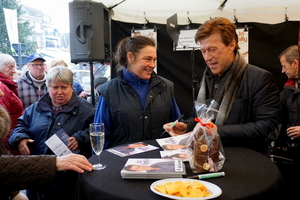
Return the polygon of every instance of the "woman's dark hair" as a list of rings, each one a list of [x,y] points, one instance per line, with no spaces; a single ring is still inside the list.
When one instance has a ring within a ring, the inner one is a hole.
[[[134,56],[142,49],[147,46],[154,46],[155,48],[155,41],[152,39],[148,37],[142,36],[133,36],[135,37],[130,37],[122,39],[119,43],[117,47],[117,49],[115,53],[114,59],[117,64],[116,69],[117,67],[117,71],[121,71],[123,67],[127,68],[128,62],[127,58],[127,54],[128,52],[132,52]]]

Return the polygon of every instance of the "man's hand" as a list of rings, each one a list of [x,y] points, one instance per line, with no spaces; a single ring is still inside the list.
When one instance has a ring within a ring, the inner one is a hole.
[[[163,126],[163,127],[167,133],[168,132],[171,136],[183,135],[182,134],[186,133],[188,127],[186,126],[188,125],[182,122],[178,122],[172,127],[169,126],[174,122],[170,122],[172,123],[168,123]]]
[[[30,151],[27,145],[27,143],[32,143],[35,141],[31,139],[23,139],[19,142],[18,146],[18,150],[24,155],[30,155]]]
[[[71,170],[81,173],[83,173],[85,169],[87,171],[92,171],[93,167],[92,165],[84,156],[76,154],[67,154],[69,155],[58,157],[56,159],[56,167],[57,171],[60,171]]]
[[[289,127],[287,130],[287,135],[291,138],[293,139],[296,138],[300,137],[300,126],[292,126],[294,127]]]

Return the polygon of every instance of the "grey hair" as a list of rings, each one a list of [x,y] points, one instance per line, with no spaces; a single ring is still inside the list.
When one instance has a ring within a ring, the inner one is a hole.
[[[15,60],[11,55],[5,54],[0,54],[0,71],[3,71],[4,67],[8,64],[13,63],[15,66],[16,64]]]
[[[292,64],[294,60],[300,61],[299,60],[298,46],[297,45],[293,45],[287,48],[279,55],[279,59],[283,56],[285,56],[286,60],[289,64]]]
[[[57,81],[62,82],[65,84],[67,84],[73,86],[73,74],[71,70],[64,66],[55,66],[48,71],[46,79],[46,86],[49,87],[49,86],[53,81]]]

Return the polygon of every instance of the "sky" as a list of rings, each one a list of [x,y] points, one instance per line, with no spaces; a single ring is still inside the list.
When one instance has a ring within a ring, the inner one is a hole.
[[[20,0],[20,2],[24,5],[34,8],[38,9],[49,15],[52,19],[54,26],[58,28],[60,32],[69,32],[69,6],[68,2],[70,2],[73,0]]]

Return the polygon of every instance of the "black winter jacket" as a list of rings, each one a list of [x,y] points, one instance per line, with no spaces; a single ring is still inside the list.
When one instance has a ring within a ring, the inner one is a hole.
[[[299,97],[300,93],[300,89],[295,89],[295,87],[293,86],[289,86],[285,85],[280,95],[282,108],[282,112],[283,120],[280,138],[279,137],[280,142],[297,143],[299,146],[300,142],[300,138],[296,138],[292,140],[288,137],[286,133],[286,129],[289,127],[296,126],[300,126],[300,99]]]
[[[274,140],[278,137],[279,133],[277,128],[281,125],[281,115],[279,89],[274,80],[274,78],[270,72],[252,65],[248,64],[243,76],[237,95],[227,119],[224,125],[218,126],[218,134],[219,134],[223,145],[236,146],[244,146],[265,154],[267,154],[269,142]],[[192,130],[196,124],[191,117],[190,119],[186,121],[189,125],[190,130]]]

